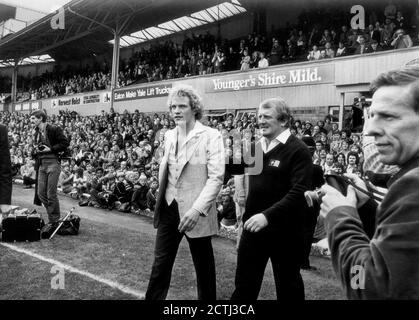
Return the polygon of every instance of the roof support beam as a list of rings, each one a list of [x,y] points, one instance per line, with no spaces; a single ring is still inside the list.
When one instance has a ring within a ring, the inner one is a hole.
[[[166,28],[158,26],[155,26],[155,28],[156,28],[167,31],[173,33],[177,31],[175,30]]]
[[[177,23],[173,20],[171,21],[182,31],[186,30]]]
[[[209,21],[195,17],[191,16],[192,15],[187,15],[187,17],[188,17],[195,20],[200,21],[206,24],[210,23],[209,22]]]
[[[72,13],[78,16],[95,23],[111,31],[111,32],[115,32],[113,31],[115,30],[105,24],[102,23],[90,18],[80,14],[72,10],[71,7],[68,7],[68,10]]]
[[[153,40],[156,38],[147,31],[146,30],[145,28],[143,31],[144,34],[149,35],[151,39],[148,40]]]
[[[131,35],[128,36],[131,37],[141,40],[145,41],[149,40],[149,39],[137,36]]]

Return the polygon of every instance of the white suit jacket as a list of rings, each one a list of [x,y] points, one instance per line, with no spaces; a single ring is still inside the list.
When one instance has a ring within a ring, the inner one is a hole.
[[[222,186],[225,170],[225,164],[223,140],[220,133],[215,129],[208,127],[197,121],[194,128],[192,137],[188,135],[186,145],[187,151],[187,155],[180,160],[180,173],[176,182],[177,195],[176,200],[178,203],[180,219],[191,208],[198,210],[201,214],[195,227],[190,231],[186,232],[187,236],[193,238],[209,236],[217,234],[218,230],[217,214],[215,200]],[[156,204],[154,218],[154,227],[157,228],[160,222],[160,215],[165,213],[161,209],[165,196],[168,179],[168,160],[170,148],[175,147],[177,142],[177,128],[165,132],[165,148],[164,155],[160,164],[159,175],[159,192]]]

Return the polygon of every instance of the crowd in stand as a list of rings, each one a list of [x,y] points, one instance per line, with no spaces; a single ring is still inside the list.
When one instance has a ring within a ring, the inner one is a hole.
[[[232,40],[217,38],[209,32],[197,35],[193,33],[185,36],[182,44],[177,44],[170,40],[151,44],[146,50],[143,46],[127,60],[120,60],[118,88],[135,83],[156,81],[237,70],[248,70],[254,68],[263,68],[273,65],[298,61],[313,61],[351,55],[364,54],[393,49],[407,48],[418,44],[419,9],[406,19],[405,14],[409,14],[405,8],[397,7],[391,0],[380,12],[370,11],[365,30],[353,30],[341,22],[351,20],[349,13],[337,11],[329,12],[327,8],[302,11],[294,25],[287,24],[286,27],[273,31],[269,37],[258,34],[250,34],[245,38]],[[97,63],[93,67],[87,66],[81,70],[70,69],[62,70],[58,67],[52,72],[25,81],[32,100],[110,88],[110,64],[106,61],[101,64]]]
[[[79,200],[79,205],[140,214],[153,211],[158,189],[158,176],[159,164],[164,152],[164,132],[175,127],[174,121],[166,114],[156,114],[149,116],[138,112],[130,113],[126,111],[121,114],[111,111],[92,116],[80,116],[75,112],[61,111],[59,115],[48,116],[48,122],[62,127],[70,142],[71,157],[62,161],[62,170],[59,180],[59,191]],[[291,133],[300,138],[307,135],[312,136],[315,142],[315,150],[312,161],[321,166],[324,172],[333,171],[342,173],[347,172],[362,174],[363,153],[361,147],[361,136],[351,132],[350,124],[343,130],[339,132],[337,124],[331,122],[331,117],[327,116],[324,120],[313,123],[294,120]],[[10,138],[11,156],[15,182],[23,183],[26,188],[31,188],[35,183],[34,161],[31,156],[34,148],[33,134],[28,114],[3,112],[0,115],[0,122],[8,125]],[[219,130],[224,140],[227,156],[231,158],[250,148],[251,143],[260,138],[256,116],[245,113],[240,119],[231,114],[224,118],[209,118],[205,120],[206,124]],[[234,179],[230,172],[226,172],[224,184],[217,203],[220,222],[226,226],[237,226],[237,221],[235,205],[238,197],[235,192]]]

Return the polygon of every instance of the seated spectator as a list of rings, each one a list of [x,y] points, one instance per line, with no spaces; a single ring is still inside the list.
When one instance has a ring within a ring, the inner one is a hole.
[[[326,56],[326,52],[325,50],[321,50],[320,53],[319,61],[320,60],[328,59],[327,54]]]
[[[158,181],[157,179],[153,179],[150,183],[150,188],[147,193],[147,209],[145,210],[151,211],[149,210],[154,211],[157,198],[158,188]]]
[[[131,200],[131,209],[134,213],[139,214],[141,210],[146,210],[147,208],[147,194],[149,190],[149,188],[147,185],[147,178],[143,173],[140,177],[138,183],[140,184],[134,186],[134,191]]]
[[[391,48],[391,43],[393,40],[393,35],[395,28],[395,24],[390,19],[386,18],[384,26],[383,25],[382,37],[381,42],[382,40],[382,46],[386,48]]]
[[[332,135],[332,140],[330,144],[330,151],[334,153],[332,154],[336,154],[340,152],[341,146],[341,141],[340,132],[338,131],[334,131]]]
[[[121,171],[117,173],[117,181],[113,192],[117,199],[116,203],[118,211],[125,212],[129,212],[130,201],[133,193],[133,186],[131,182],[126,179],[125,174],[123,171]]]
[[[326,42],[325,47],[325,53],[327,58],[334,58],[335,56],[335,52],[332,47],[331,42]]]
[[[70,166],[66,163],[67,164],[63,164],[61,172],[59,177],[57,186],[62,192],[66,194],[70,193],[73,187],[73,183],[74,175],[70,170]]]
[[[258,67],[259,57],[259,52],[255,51],[252,54],[252,56],[250,60],[249,67],[249,68],[254,69],[252,68],[256,68]]]
[[[370,44],[371,45],[374,40],[376,43],[380,43],[381,39],[381,34],[380,30],[376,28],[373,24],[369,24],[368,29],[368,38],[367,40]],[[379,23],[378,24],[379,26]]]
[[[338,47],[338,49],[336,51],[336,57],[346,56],[347,54],[346,48],[343,42],[339,42]]]
[[[95,171],[95,174],[89,182],[89,188],[88,192],[90,195],[90,197],[88,205],[91,206],[98,208],[105,208],[106,206],[106,202],[103,196],[104,185],[106,181],[106,179],[104,176],[104,171],[101,167],[97,167]]]
[[[409,35],[405,34],[405,32],[403,29],[398,29],[394,34],[393,36],[393,40],[390,45],[395,49],[398,49],[409,48],[413,46],[413,44],[412,40]]]
[[[325,161],[322,167],[324,173],[328,173],[332,171],[333,171],[334,163],[334,158],[333,154],[329,153],[327,153],[326,156]]]
[[[383,51],[382,48],[376,40],[372,40],[371,43],[371,53],[379,52]]]
[[[307,59],[311,61],[315,60],[319,60],[320,58],[320,49],[319,51],[317,45],[313,45],[313,50],[309,52],[308,57],[307,55]]]
[[[370,46],[366,42],[365,36],[363,35],[359,35],[358,40],[359,44],[356,48],[354,54],[363,54],[370,53],[372,50]]]
[[[308,121],[305,122],[305,127],[303,128],[302,135],[305,136],[305,135],[312,136],[312,124]]]
[[[316,141],[315,144],[315,149],[313,155],[313,162],[318,159],[320,159],[320,151],[324,149],[324,145],[323,144],[321,141]]]
[[[102,208],[106,208],[109,210],[113,210],[115,207],[116,203],[118,199],[114,193],[116,183],[116,179],[114,174],[112,173],[108,173],[103,180],[102,189],[103,191],[99,193],[99,196],[101,200],[101,203],[103,203]]]
[[[269,66],[269,62],[268,61],[265,57],[265,53],[264,52],[260,52],[260,59],[258,63],[258,68],[265,68]]]
[[[28,189],[33,187],[31,186],[34,185],[36,181],[36,172],[34,169],[34,163],[35,163],[32,159],[28,158],[26,158],[26,163],[21,167],[20,171],[23,181],[24,189]]]
[[[360,177],[361,175],[361,168],[359,164],[359,157],[357,153],[355,152],[348,152],[347,157],[347,162],[348,164],[346,168],[345,173],[351,173],[358,174]]]
[[[86,179],[84,176],[84,172],[83,168],[78,168],[75,173],[73,181],[73,188],[71,192],[70,191],[71,196],[77,199],[81,197],[83,193],[87,192],[86,185]]]
[[[217,207],[218,216],[218,220],[221,225],[226,227],[235,226],[237,221],[236,220],[235,204],[231,195],[231,191],[229,187],[226,187],[225,189],[221,191],[221,200],[218,206]]]
[[[322,167],[323,168],[326,161],[327,151],[324,149],[322,149],[319,153],[319,158],[318,158],[313,161],[313,163],[318,165]]]
[[[344,154],[343,153],[339,153],[336,158],[336,164],[337,164],[342,167],[343,172],[340,173],[344,173],[346,170],[346,159]]]

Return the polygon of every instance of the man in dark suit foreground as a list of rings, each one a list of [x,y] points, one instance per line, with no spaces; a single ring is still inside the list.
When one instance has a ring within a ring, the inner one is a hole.
[[[387,183],[389,188],[380,205],[370,208],[370,214],[376,217],[376,227],[373,236],[369,237],[360,218],[359,211],[366,204],[371,202],[369,197],[350,186],[346,197],[330,186],[325,185],[321,188],[325,194],[322,200],[321,213],[325,218],[325,223],[334,269],[344,288],[349,299],[419,299],[419,203],[418,199],[419,177],[419,66],[412,66],[382,74],[372,82],[373,98],[365,128],[365,134],[375,138],[375,144],[380,155],[380,159],[383,164],[400,166],[400,170]],[[366,189],[365,183],[355,175],[349,176],[358,187]]]

